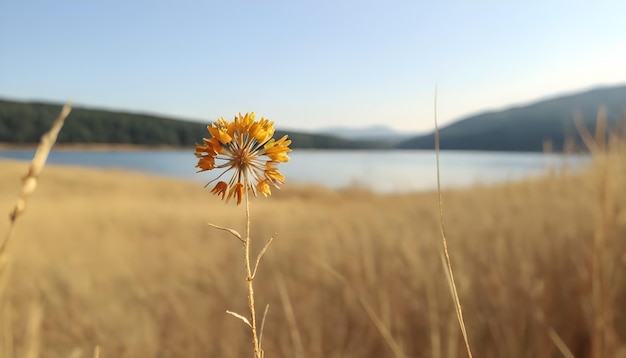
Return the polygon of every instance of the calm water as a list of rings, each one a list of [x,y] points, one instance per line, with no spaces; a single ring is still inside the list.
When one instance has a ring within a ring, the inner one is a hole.
[[[278,166],[289,183],[315,184],[333,188],[360,186],[383,192],[402,192],[432,189],[436,187],[436,166],[434,151],[308,151],[303,150],[290,153],[291,161]],[[555,154],[482,152],[445,151],[441,153],[441,181],[443,187],[461,187],[520,179],[544,174],[549,168],[559,170],[564,168],[574,170],[582,167],[590,161],[588,156],[564,156]],[[194,167],[197,161],[192,151],[122,151],[100,152],[62,151],[51,153],[47,162],[57,164],[124,169],[138,171],[196,181],[204,183],[215,176],[209,172],[196,174]],[[31,150],[0,151],[0,157],[22,160],[31,160],[35,152]]]

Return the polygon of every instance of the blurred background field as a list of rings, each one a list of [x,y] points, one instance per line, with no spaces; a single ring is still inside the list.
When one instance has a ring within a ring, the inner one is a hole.
[[[14,233],[12,280],[4,297],[3,354],[13,351],[17,357],[26,349],[25,331],[33,302],[44,310],[40,334],[42,357],[88,357],[99,344],[102,357],[239,357],[249,355],[247,328],[224,310],[245,311],[244,271],[239,262],[241,245],[229,235],[208,227],[207,222],[243,230],[243,208],[224,204],[196,183],[103,169],[89,169],[52,165],[44,169],[38,188]],[[276,232],[276,237],[255,281],[258,310],[270,305],[262,343],[268,357],[394,357],[390,346],[399,347],[406,357],[465,357],[441,256],[436,193],[380,194],[357,188],[338,190],[288,184],[267,199],[252,201],[252,237],[259,244]],[[449,244],[470,340],[476,357],[563,357],[556,344],[561,341],[577,357],[589,357],[593,328],[591,245],[599,224],[606,230],[604,307],[611,309],[603,326],[607,339],[607,357],[626,356],[626,184],[624,156],[615,156],[579,174],[548,174],[542,178],[485,187],[449,190],[443,193]],[[0,180],[0,211],[9,213],[19,190],[19,181],[28,165],[3,159]],[[6,232],[7,220],[1,220],[0,232]],[[606,220],[597,217],[603,211]]]

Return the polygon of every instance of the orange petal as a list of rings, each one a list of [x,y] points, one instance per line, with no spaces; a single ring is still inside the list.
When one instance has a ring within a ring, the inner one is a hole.
[[[211,156],[201,156],[196,166],[196,167],[201,169],[200,172],[214,169],[215,165],[215,158]]]
[[[237,199],[237,204],[238,206],[241,202],[243,197],[244,191],[244,185],[241,183],[236,183],[234,187],[231,188],[228,194],[226,201],[227,202],[229,201],[231,197],[235,196]]]
[[[271,190],[269,185],[267,181],[265,179],[257,184],[257,190],[261,193],[266,197],[269,195],[271,195]]]
[[[234,132],[234,123],[229,123],[222,118],[219,118],[217,121],[207,128],[213,138],[217,139],[220,143],[224,144],[228,144],[233,140]]]
[[[268,181],[274,185],[277,186],[276,182],[277,183],[284,184],[284,176],[275,168],[269,168],[264,171],[265,176]]]
[[[228,188],[228,184],[222,180],[215,185],[215,187],[210,191],[218,196],[222,195],[221,196],[221,199],[224,200],[224,197]]]

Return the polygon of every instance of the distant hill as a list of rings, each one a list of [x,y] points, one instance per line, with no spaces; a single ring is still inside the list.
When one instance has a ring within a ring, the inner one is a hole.
[[[191,146],[208,136],[205,123],[182,120],[151,115],[84,108],[75,106],[58,138],[58,143],[98,143],[117,144]],[[52,122],[60,112],[61,104],[0,100],[0,142],[20,144],[25,143],[37,143],[44,132],[49,129]],[[329,135],[320,135],[289,131],[288,133],[277,129],[275,137],[280,137],[287,133],[292,140],[292,148],[339,149],[363,149],[391,147],[385,143],[363,140],[349,140]]]
[[[500,111],[484,113],[465,118],[445,127],[440,130],[440,149],[471,150],[519,151],[542,151],[544,140],[552,140],[554,150],[561,150],[567,137],[579,142],[579,137],[573,121],[574,110],[582,113],[586,124],[592,132],[598,110],[602,105],[607,107],[609,123],[614,124],[626,114],[626,86],[615,86],[596,89],[580,93],[562,96]],[[399,144],[397,148],[408,149],[434,149],[434,133],[411,138]]]

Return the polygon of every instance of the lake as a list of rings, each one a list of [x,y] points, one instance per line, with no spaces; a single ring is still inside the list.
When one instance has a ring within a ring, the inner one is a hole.
[[[279,164],[279,168],[289,183],[321,185],[330,188],[341,188],[357,186],[380,192],[404,192],[436,189],[436,164],[434,150],[373,151],[296,150],[290,154],[291,162]],[[585,155],[564,155],[556,154],[464,151],[442,151],[441,156],[441,183],[444,188],[467,187],[477,184],[488,184],[542,175],[549,169],[560,170],[577,170],[590,162],[590,157]],[[210,172],[195,174],[196,159],[192,151],[172,150],[168,151],[52,151],[47,163],[90,167],[113,168],[143,172],[205,183],[216,176]],[[27,161],[32,159],[34,150],[0,150],[0,157]]]

